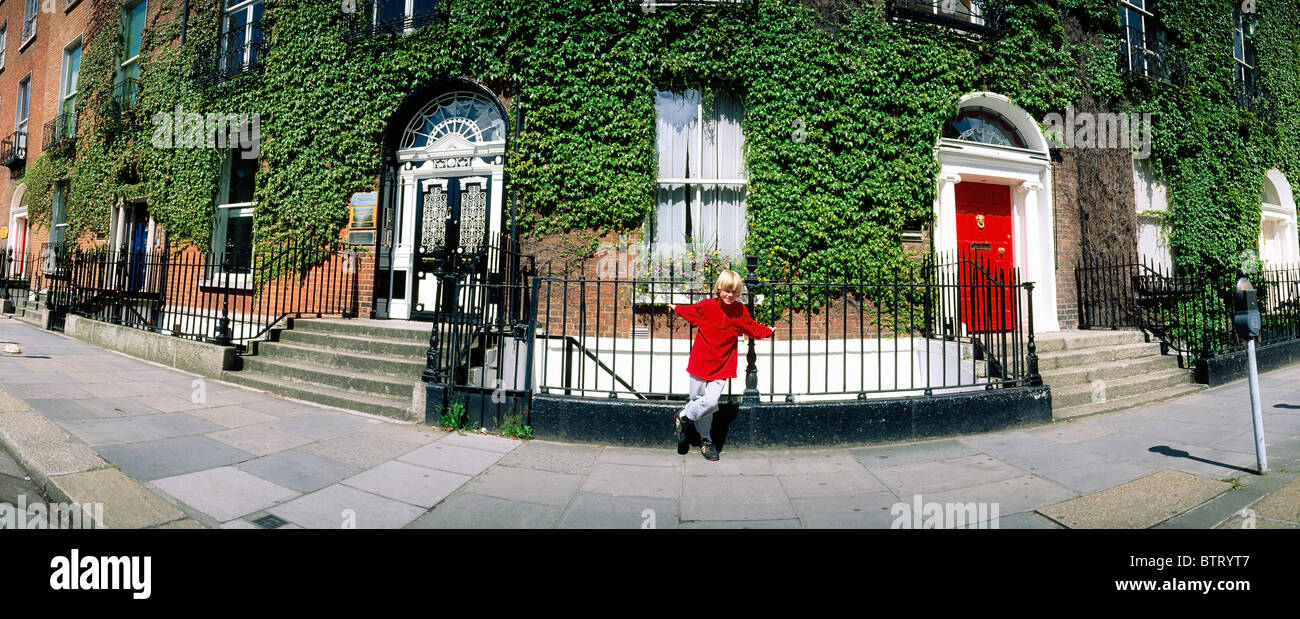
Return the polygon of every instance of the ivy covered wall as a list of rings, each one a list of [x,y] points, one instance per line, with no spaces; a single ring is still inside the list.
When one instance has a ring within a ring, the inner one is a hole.
[[[772,256],[774,270],[794,265],[809,278],[887,267],[908,259],[897,238],[905,220],[930,219],[937,185],[936,139],[963,94],[987,90],[1005,95],[1036,118],[1088,100],[1099,110],[1151,112],[1155,126],[1152,162],[1170,189],[1169,234],[1179,262],[1229,264],[1256,240],[1263,173],[1273,166],[1300,182],[1297,136],[1299,29],[1297,0],[1258,0],[1260,78],[1276,99],[1276,122],[1236,107],[1233,85],[1231,1],[1162,0],[1157,12],[1186,53],[1187,83],[1178,86],[1120,75],[1115,3],[1098,0],[1013,1],[1004,38],[987,39],[924,24],[887,24],[881,4],[755,0],[740,6],[659,8],[651,13],[627,0],[455,0],[448,21],[405,35],[344,42],[338,35],[340,4],[329,0],[267,0],[263,71],[203,89],[188,79],[197,46],[217,35],[217,5],[191,2],[185,46],[180,46],[180,0],[150,0],[161,7],[146,32],[138,104],[116,121],[106,98],[83,97],[77,107],[92,129],[79,140],[75,160],[42,156],[28,174],[71,177],[69,221],[72,232],[107,232],[110,209],[121,199],[147,195],[151,211],[173,239],[209,243],[222,154],[212,149],[155,148],[153,115],[182,111],[260,114],[262,170],[257,178],[255,225],[259,244],[289,236],[334,235],[345,222],[348,195],[378,188],[383,132],[396,106],[420,84],[446,77],[471,77],[503,97],[512,116],[523,104],[523,134],[511,142],[507,168],[521,203],[521,230],[539,235],[575,230],[637,230],[654,206],[656,170],[654,93],[656,89],[728,89],[745,104],[750,254]],[[94,0],[97,13],[83,60],[80,91],[92,94],[111,85],[117,49],[118,0]],[[1111,194],[1092,196],[1081,186],[1080,207],[1117,201]],[[806,128],[806,140],[792,140],[794,121]]]

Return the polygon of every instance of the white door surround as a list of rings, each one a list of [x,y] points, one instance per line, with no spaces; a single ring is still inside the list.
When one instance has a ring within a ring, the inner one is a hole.
[[[962,96],[959,107],[982,107],[996,112],[1012,123],[1025,141],[1028,148],[995,145],[941,137],[935,150],[940,169],[937,197],[935,202],[934,249],[941,253],[954,253],[957,247],[955,184],[965,181],[1011,186],[1012,191],[1013,239],[1016,265],[1021,272],[1021,281],[1034,283],[1034,326],[1036,332],[1059,331],[1056,295],[1056,271],[1051,166],[1047,141],[1033,118],[1006,97],[995,93],[981,92]]]
[[[414,261],[418,252],[423,222],[416,221],[418,199],[431,183],[437,184],[437,179],[475,177],[488,179],[487,231],[489,242],[495,243],[501,232],[503,223],[504,163],[506,148],[505,118],[498,102],[479,92],[458,89],[435,97],[411,118],[398,144],[395,231],[391,259],[393,273],[405,273],[403,294],[395,290],[391,300],[387,290],[376,290],[376,315],[381,318],[408,319],[418,299],[413,299]],[[378,268],[389,269],[389,255],[380,254]],[[434,288],[427,285],[420,293],[426,301]]]
[[[1300,237],[1297,230],[1297,213],[1294,198],[1290,184],[1280,170],[1272,169],[1265,173],[1265,184],[1261,209],[1261,229],[1259,249],[1259,257],[1268,261],[1266,268],[1271,269],[1300,267]]]

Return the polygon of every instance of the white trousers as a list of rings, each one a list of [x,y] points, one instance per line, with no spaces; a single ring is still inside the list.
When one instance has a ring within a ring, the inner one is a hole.
[[[713,415],[718,409],[718,404],[721,393],[727,381],[726,379],[705,381],[690,375],[689,400],[681,413],[693,422],[697,431],[704,440],[712,442],[710,431],[712,423]]]

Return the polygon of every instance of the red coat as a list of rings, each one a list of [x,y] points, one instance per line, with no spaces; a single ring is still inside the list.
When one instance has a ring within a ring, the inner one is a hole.
[[[738,301],[726,307],[717,297],[703,300],[693,305],[676,305],[675,312],[699,329],[690,354],[687,370],[690,375],[705,381],[733,378],[737,377],[737,364],[738,354],[737,339],[742,333],[754,339],[765,339],[773,334],[772,329],[753,320],[744,304]]]

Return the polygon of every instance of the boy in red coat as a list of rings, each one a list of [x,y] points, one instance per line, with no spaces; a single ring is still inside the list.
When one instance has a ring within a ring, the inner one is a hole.
[[[743,280],[738,273],[727,269],[719,275],[715,288],[718,297],[706,299],[692,305],[672,305],[672,310],[699,329],[690,354],[687,369],[690,376],[689,401],[675,419],[678,452],[683,455],[690,449],[686,435],[686,427],[693,422],[702,439],[701,450],[706,460],[717,461],[719,456],[710,434],[713,413],[718,409],[718,402],[726,380],[737,376],[738,336],[742,334],[755,339],[765,339],[773,335],[773,330],[753,320],[744,304],[737,300],[744,288]]]

